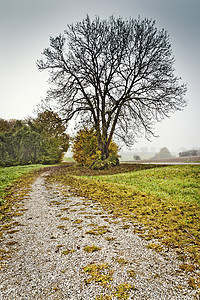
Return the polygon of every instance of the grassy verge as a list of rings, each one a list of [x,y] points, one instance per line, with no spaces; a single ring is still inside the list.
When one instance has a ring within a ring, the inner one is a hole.
[[[44,167],[43,165],[25,165],[27,166],[22,166],[4,167],[0,167],[0,204],[3,200],[3,198],[6,192],[6,188],[10,186],[14,181],[23,175],[25,175],[35,170],[40,169]]]
[[[6,221],[10,221],[15,213],[15,207],[17,204],[17,202],[25,198],[28,193],[29,193],[31,185],[37,175],[44,170],[51,169],[51,167],[42,165],[28,165],[26,166],[0,167],[0,221],[4,222]],[[1,237],[1,231],[0,234]]]
[[[73,176],[68,173],[67,169],[63,168],[52,174],[51,180],[60,181],[62,185],[68,185],[74,188],[71,190],[77,195],[83,196],[94,201],[98,201],[113,217],[119,216],[125,219],[132,220],[132,224],[141,224],[142,226],[138,232],[141,237],[147,240],[151,240],[149,247],[161,251],[165,250],[169,247],[175,250],[179,259],[182,263],[181,268],[190,274],[194,274],[195,280],[191,277],[191,286],[195,286],[195,281],[199,282],[199,278],[198,271],[200,263],[200,204],[198,199],[199,175],[199,166],[171,166],[109,176],[86,177]]]

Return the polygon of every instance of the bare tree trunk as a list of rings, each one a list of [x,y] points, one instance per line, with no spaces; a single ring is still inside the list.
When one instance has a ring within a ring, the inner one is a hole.
[[[104,128],[102,134],[100,130],[99,129],[97,133],[98,147],[101,153],[101,159],[104,160],[109,157],[109,144],[111,143],[108,143],[107,134],[106,128]]]
[[[102,152],[101,150],[102,156],[102,160],[107,159],[109,156],[109,151],[106,140],[105,142],[102,143]]]
[[[101,152],[101,159],[104,160],[109,157],[109,149],[108,149],[109,147],[106,139],[101,138],[103,137],[98,137],[98,147]]]

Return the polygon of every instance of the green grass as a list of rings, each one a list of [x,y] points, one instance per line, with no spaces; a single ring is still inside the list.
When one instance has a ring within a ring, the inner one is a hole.
[[[5,193],[5,189],[14,183],[15,179],[16,180],[23,175],[25,175],[33,171],[44,167],[44,165],[39,165],[39,164],[37,165],[30,165],[20,166],[4,167],[0,167],[0,204],[3,200],[3,197]]]
[[[75,162],[73,158],[71,157],[63,157],[63,162]]]
[[[89,177],[95,180],[99,180],[114,183],[122,184],[126,186],[133,187],[139,191],[143,192],[167,199],[174,200],[175,202],[184,201],[199,203],[200,205],[200,165],[182,165],[178,166],[170,166],[162,168],[156,168],[152,169],[113,175],[94,176]]]

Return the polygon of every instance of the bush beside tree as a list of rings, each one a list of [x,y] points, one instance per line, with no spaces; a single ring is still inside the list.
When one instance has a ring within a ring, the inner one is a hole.
[[[115,166],[119,164],[119,156],[118,154],[119,148],[116,143],[115,144],[112,140],[109,147],[109,154],[108,158],[104,159],[102,159],[102,153],[98,146],[98,141],[96,133],[94,129],[93,128],[89,129],[85,128],[80,130],[79,130],[77,134],[74,139],[72,150],[74,159],[79,165],[88,166],[93,169],[102,169],[109,168]]]

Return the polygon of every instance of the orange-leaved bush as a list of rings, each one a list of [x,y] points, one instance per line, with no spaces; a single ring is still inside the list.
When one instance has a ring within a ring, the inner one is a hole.
[[[85,129],[80,129],[74,139],[73,145],[72,147],[73,157],[76,162],[80,165],[90,166],[91,167],[97,163],[102,162],[101,157],[101,151],[98,146],[98,142],[96,134],[94,129],[93,128],[89,129],[87,128],[83,128]],[[119,162],[118,158],[118,154],[119,148],[116,143],[115,144],[112,140],[109,147],[109,157],[106,161],[107,161],[106,166],[100,168],[108,167],[109,163],[111,165],[110,161],[115,161],[115,166]]]

